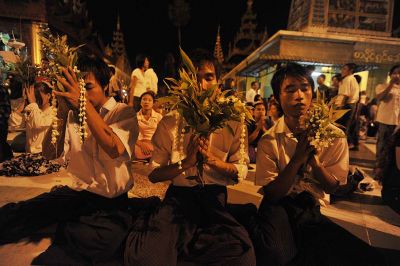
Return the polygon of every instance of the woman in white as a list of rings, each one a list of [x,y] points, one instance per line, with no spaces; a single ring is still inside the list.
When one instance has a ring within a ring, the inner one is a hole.
[[[32,153],[38,153],[42,152],[42,142],[46,133],[47,129],[51,126],[53,117],[52,114],[53,110],[50,104],[52,93],[52,89],[44,82],[38,82],[26,89],[26,93],[27,99],[29,104],[25,108],[26,141],[26,151]]]
[[[141,54],[140,54],[136,56],[136,69],[134,69],[131,75],[131,79],[128,104],[129,106],[133,106],[136,112],[138,112],[140,108],[140,97],[143,93],[147,91],[147,89],[148,83],[146,78],[145,75],[146,70],[149,69],[149,62],[148,57],[145,56]]]
[[[155,132],[158,124],[162,118],[161,114],[153,110],[153,108],[155,97],[155,93],[152,91],[147,91],[142,94],[140,98],[141,102],[141,108],[137,115],[138,122],[139,128],[139,134],[138,139],[135,145],[135,159],[147,159],[151,158],[154,149],[152,144],[151,139]]]

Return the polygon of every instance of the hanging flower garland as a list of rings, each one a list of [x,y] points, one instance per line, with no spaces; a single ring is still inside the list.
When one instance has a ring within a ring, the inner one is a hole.
[[[51,33],[49,28],[42,28],[38,34],[42,45],[42,52],[47,62],[42,63],[41,71],[40,74],[48,77],[51,81],[53,88],[59,91],[65,91],[64,87],[57,79],[58,76],[62,76],[61,67],[67,68],[71,67],[78,78],[80,91],[79,104],[78,124],[77,133],[79,134],[81,144],[87,136],[86,121],[86,94],[85,83],[83,77],[83,75],[76,66],[78,58],[77,51],[82,45],[75,47],[69,47],[67,43],[67,36],[55,36]],[[54,96],[52,104],[55,111],[53,112],[52,135],[51,143],[55,144],[59,135],[58,128],[58,120],[56,116],[57,112],[56,106],[57,102]]]

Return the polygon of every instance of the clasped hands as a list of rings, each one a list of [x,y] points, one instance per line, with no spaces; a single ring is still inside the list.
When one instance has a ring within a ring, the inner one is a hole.
[[[183,161],[183,165],[184,165],[188,168],[196,166],[196,165],[198,161],[197,153],[200,153],[204,158],[204,163],[209,163],[218,159],[209,151],[209,139],[205,137],[201,137],[193,135],[192,134],[189,144],[187,148],[187,156]]]

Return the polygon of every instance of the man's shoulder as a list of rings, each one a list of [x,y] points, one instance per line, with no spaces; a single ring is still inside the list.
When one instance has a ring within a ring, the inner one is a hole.
[[[113,121],[114,120],[120,121],[128,119],[136,118],[136,114],[133,108],[133,107],[126,105],[128,104],[122,103],[116,103],[116,104],[113,109],[108,112],[110,112],[109,117],[111,117]]]

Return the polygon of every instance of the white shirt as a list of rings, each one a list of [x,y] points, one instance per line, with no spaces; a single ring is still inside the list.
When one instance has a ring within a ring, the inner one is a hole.
[[[383,100],[379,101],[378,109],[377,114],[376,121],[388,125],[400,125],[400,84],[394,84],[392,88],[388,94]],[[379,84],[376,88],[376,94],[378,94],[385,90],[390,84]]]
[[[65,158],[70,160],[66,171],[71,175],[75,182],[73,189],[80,190],[86,190],[105,197],[112,198],[116,197],[130,190],[133,185],[133,179],[130,162],[133,148],[137,138],[138,130],[136,115],[132,108],[122,103],[117,103],[112,96],[103,106],[100,110],[100,114],[106,123],[118,137],[125,147],[125,151],[123,155],[117,158],[113,159],[102,149],[87,127],[88,135],[83,144],[80,144],[80,138],[77,132],[77,124],[73,115],[72,111],[68,114],[68,118],[64,144]]]
[[[137,114],[138,123],[139,127],[139,133],[138,140],[151,140],[151,139],[155,132],[158,124],[161,120],[163,116],[159,113],[153,110],[151,110],[151,115],[150,117],[147,121],[145,117],[142,113],[142,108]]]
[[[8,124],[11,130],[14,129],[20,128],[24,128],[25,126],[24,115],[21,113],[17,111],[17,110],[25,104],[25,100],[22,98],[17,98],[19,99],[14,99],[10,100],[11,108],[11,113],[8,122]]]
[[[249,103],[254,103],[254,99],[257,94],[257,93],[253,88],[249,88],[251,89],[247,90],[246,95],[246,102]]]
[[[148,84],[144,74],[142,73],[141,69],[137,68],[135,69],[134,69],[131,75],[131,79],[134,77],[136,77],[136,83],[135,87],[134,96],[139,97],[145,92],[146,92],[147,88],[146,90]]]
[[[26,136],[26,148],[27,152],[32,153],[38,153],[42,152],[42,143],[45,136],[46,132],[51,125],[53,121],[53,117],[52,113],[54,108],[50,106],[46,110],[42,111],[36,103],[31,103],[25,107],[25,114]]]
[[[268,130],[258,143],[256,163],[256,185],[264,186],[275,180],[278,176],[285,168],[294,154],[297,144],[297,139],[293,137],[293,134],[287,126],[282,116],[273,127]],[[328,148],[324,148],[318,155],[320,161],[327,171],[338,180],[341,185],[346,184],[349,167],[349,152],[346,138],[337,138]],[[320,200],[321,204],[324,204],[323,199],[327,198],[323,190],[317,184],[304,182],[300,178],[296,177],[296,181],[286,195],[298,194],[303,191],[309,191],[315,198]],[[305,175],[312,177],[311,167],[307,168]]]
[[[145,71],[145,76],[144,74],[147,83],[146,88],[146,89],[148,88],[153,91],[153,92],[157,94],[158,89],[157,84],[158,86],[158,78],[156,74],[152,68],[150,68]]]
[[[339,106],[343,106],[343,104],[352,104],[357,103],[357,102],[359,98],[359,94],[360,90],[359,85],[357,81],[353,75],[349,75],[344,78],[340,84],[338,91],[338,96],[336,100],[336,105]],[[343,96],[347,96],[347,101],[343,103]]]
[[[160,122],[152,139],[154,150],[152,156],[152,166],[157,167],[177,163],[179,159],[183,160],[186,156],[186,152],[190,139],[191,133],[184,134],[183,148],[184,152],[182,158],[179,158],[179,154],[173,142],[176,138],[176,127],[177,125],[175,116],[176,110],[164,116]],[[240,137],[242,130],[240,122],[228,122],[234,132],[234,136],[227,127],[218,130],[210,136],[209,148],[211,153],[219,159],[225,162],[233,163],[239,171],[239,178],[244,179],[247,175],[248,151],[246,142],[244,154],[246,165],[238,164],[241,158],[240,149]],[[236,184],[233,180],[224,176],[204,164],[203,178],[204,184],[216,184],[224,186]],[[199,181],[186,179],[188,176],[197,176],[197,168],[194,167],[187,170],[172,180],[173,185],[178,186],[184,186],[189,187],[198,185]],[[178,123],[181,131],[182,123]]]

